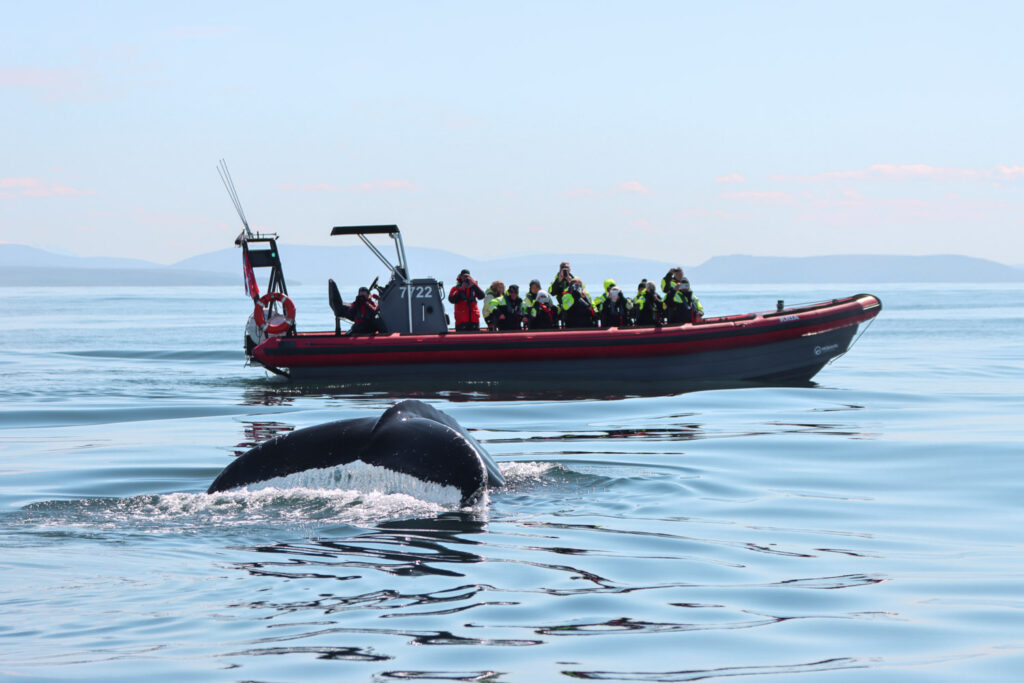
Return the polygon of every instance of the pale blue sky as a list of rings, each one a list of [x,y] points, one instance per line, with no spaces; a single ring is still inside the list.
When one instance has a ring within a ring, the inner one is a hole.
[[[230,245],[239,224],[214,168],[219,157],[227,158],[252,225],[280,232],[284,243],[326,244],[332,225],[398,222],[409,244],[440,247],[478,257],[536,251],[617,253],[697,264],[719,254],[954,253],[1024,263],[1023,3],[579,2],[179,3],[6,1],[0,31],[0,240],[94,255],[132,256],[167,262]]]

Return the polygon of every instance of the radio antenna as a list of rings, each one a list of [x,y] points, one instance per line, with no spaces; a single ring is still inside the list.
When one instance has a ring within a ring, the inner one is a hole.
[[[254,236],[249,226],[244,210],[240,201],[227,165],[223,157],[219,162],[217,169],[223,183],[232,201],[244,227],[245,235],[247,239],[253,238]]]

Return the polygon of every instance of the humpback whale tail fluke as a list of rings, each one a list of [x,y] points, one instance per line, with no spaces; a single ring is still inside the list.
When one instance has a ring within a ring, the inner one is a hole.
[[[470,505],[478,501],[488,486],[502,486],[505,480],[489,453],[451,416],[417,400],[406,400],[391,406],[378,418],[370,417],[336,421],[297,430],[265,441],[239,457],[225,468],[209,487],[207,494],[258,484],[312,470],[326,470],[358,461],[459,491],[461,505]]]

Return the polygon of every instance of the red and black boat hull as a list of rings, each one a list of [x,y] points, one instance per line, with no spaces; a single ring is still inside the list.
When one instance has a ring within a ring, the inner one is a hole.
[[[430,384],[438,388],[484,382],[542,382],[547,384],[599,379],[603,381],[668,382],[793,381],[809,380],[829,361],[847,351],[860,324],[871,320],[881,311],[880,299],[866,293],[850,297],[772,312],[707,319],[698,324],[641,328],[459,333],[416,335],[339,336],[332,333],[310,333],[270,338],[252,350],[252,359],[270,368],[285,371],[294,379],[336,379],[359,384],[409,382]]]

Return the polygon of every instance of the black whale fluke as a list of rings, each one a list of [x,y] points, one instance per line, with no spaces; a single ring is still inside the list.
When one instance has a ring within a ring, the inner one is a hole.
[[[328,468],[351,463],[357,460],[437,484],[456,487],[460,491],[463,506],[476,502],[488,486],[501,486],[505,481],[489,453],[452,417],[420,401],[406,400],[395,404],[380,416],[336,421],[297,430],[265,441],[239,457],[225,468],[209,487],[207,494],[224,491],[308,470]]]

